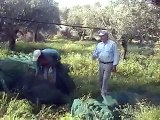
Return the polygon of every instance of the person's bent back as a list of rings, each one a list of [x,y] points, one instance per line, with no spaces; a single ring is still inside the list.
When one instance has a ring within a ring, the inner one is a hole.
[[[53,80],[51,81],[55,83],[56,79],[56,67],[57,63],[60,63],[58,62],[62,59],[61,58],[57,50],[53,49],[44,49],[42,50],[35,50],[33,53],[33,61],[37,62],[36,63],[36,76],[40,74],[43,74],[44,79],[48,80],[48,74],[50,67],[52,70],[52,76],[51,74],[52,78],[51,79]]]

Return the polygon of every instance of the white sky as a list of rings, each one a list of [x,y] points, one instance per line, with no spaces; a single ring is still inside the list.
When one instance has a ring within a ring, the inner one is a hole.
[[[108,5],[108,4],[110,0],[53,0],[59,3],[59,7],[61,8],[62,7],[71,7],[77,5],[84,5],[89,4],[90,5],[94,5],[94,3],[99,2],[104,6]]]

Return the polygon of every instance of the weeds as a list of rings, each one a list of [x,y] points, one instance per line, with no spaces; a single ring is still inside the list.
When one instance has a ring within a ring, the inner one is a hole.
[[[98,62],[91,59],[91,55],[96,43],[89,41],[80,41],[58,40],[51,40],[44,43],[27,43],[21,42],[17,43],[16,50],[14,53],[9,53],[6,49],[2,48],[0,50],[0,57],[3,58],[10,56],[14,54],[19,55],[22,57],[27,55],[32,57],[32,51],[36,49],[43,48],[53,48],[57,49],[60,53],[62,57],[62,63],[66,63],[70,65],[70,75],[74,78],[77,88],[76,96],[81,97],[89,95],[92,97],[96,97],[99,93],[98,80],[97,82],[98,76]],[[136,89],[141,88],[147,93],[158,94],[160,88],[154,86],[160,83],[160,57],[158,52],[154,55],[150,55],[145,56],[144,52],[136,46],[132,45],[129,48],[128,57],[126,61],[121,61],[117,68],[118,72],[111,76],[110,83],[110,90],[114,91],[121,90]],[[42,119],[55,120],[53,119],[64,120],[72,120],[72,119],[76,120],[76,118],[72,118],[69,113],[70,110],[68,106],[63,106],[65,107],[58,108],[43,106],[39,107],[31,106],[29,102],[24,100],[11,99],[9,100],[6,94],[2,94],[0,101],[0,117],[4,119],[5,118],[12,118],[12,120],[17,118]],[[160,109],[158,106],[153,106],[147,104],[143,102],[138,104],[135,106],[127,106],[123,108],[123,112],[120,113],[128,112],[124,114],[121,114],[121,118],[125,120],[128,116],[129,119],[142,120],[158,120],[160,117],[159,115]],[[37,109],[37,112],[33,113],[34,109]]]

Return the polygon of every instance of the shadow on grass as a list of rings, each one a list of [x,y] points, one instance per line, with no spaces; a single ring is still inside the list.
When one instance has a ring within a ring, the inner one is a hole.
[[[160,105],[160,92],[159,94],[160,88],[160,82],[156,83],[157,82],[153,82],[145,84],[141,83],[136,85],[127,84],[119,84],[116,82],[112,82],[109,86],[109,91],[115,100],[116,99],[117,99],[121,101],[122,103],[127,104],[128,101],[132,103],[129,104],[135,104],[137,100],[141,100],[146,99],[146,102],[156,105]],[[75,82],[77,86],[76,97],[77,98],[87,96],[95,99],[100,98],[101,98],[101,95],[100,90],[98,84],[98,80],[94,79],[92,80],[91,81],[92,77],[84,76],[79,76],[75,78]],[[113,79],[109,80],[112,81],[112,80]]]
[[[77,87],[76,93],[75,97],[80,98],[80,97],[89,96],[93,98],[98,98],[96,97],[100,95],[100,92],[98,84],[98,79],[97,81],[96,77],[92,76],[86,76],[88,75],[84,76],[83,75],[81,76],[74,76],[74,81]]]
[[[139,85],[133,88],[134,87],[129,88],[128,91],[139,93],[140,95],[144,96],[145,99],[150,103],[156,105],[160,105],[160,91],[159,93],[160,89],[160,82],[152,82],[150,83],[145,84],[143,85]]]
[[[134,76],[130,75],[128,79],[124,76],[117,76],[116,80],[112,80],[115,78],[113,78],[109,81],[111,81],[109,87],[109,91],[114,92],[122,91],[126,92],[135,93],[142,97],[144,99],[145,99],[152,104],[156,105],[160,105],[160,81],[153,80],[149,82],[148,83],[146,79],[146,82],[141,81],[141,78],[140,81],[136,81],[136,79],[139,79]],[[129,80],[131,79],[132,81]]]

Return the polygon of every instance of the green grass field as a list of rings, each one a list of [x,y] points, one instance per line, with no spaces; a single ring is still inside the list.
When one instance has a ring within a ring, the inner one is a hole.
[[[99,91],[97,83],[98,75],[98,62],[91,59],[92,52],[96,44],[95,42],[89,41],[72,41],[60,39],[55,40],[51,40],[44,43],[30,43],[18,42],[16,48],[16,53],[27,54],[31,53],[34,49],[39,48],[53,48],[57,49],[60,53],[62,57],[62,63],[66,63],[70,65],[70,74],[74,79],[77,86],[76,96],[82,97],[87,96],[96,97],[99,95]],[[156,53],[153,55],[149,54],[151,50],[138,48],[136,45],[129,45],[128,59],[125,61],[121,60],[118,66],[116,74],[112,74],[110,81],[109,86],[110,91],[118,91],[122,90],[126,91],[130,90],[134,90],[138,92],[143,91],[144,94],[154,95],[155,96],[159,96],[160,94],[160,51],[156,49]],[[63,120],[72,120],[69,113],[69,109],[67,105],[59,108],[52,108],[52,109],[48,106],[42,105],[44,106],[38,106],[30,104],[25,100],[16,100],[15,95],[1,93],[0,98],[0,120],[7,120],[28,119],[28,120],[33,119],[45,119],[50,120],[54,119]],[[120,115],[122,119],[126,119],[127,114],[131,114],[134,115],[129,119],[142,120],[160,120],[160,109],[158,105],[152,105],[145,102],[141,102],[136,105],[131,107],[132,106],[126,106],[125,109],[128,113]],[[2,46],[0,54],[1,58],[7,57],[10,53],[8,53],[6,49]]]

